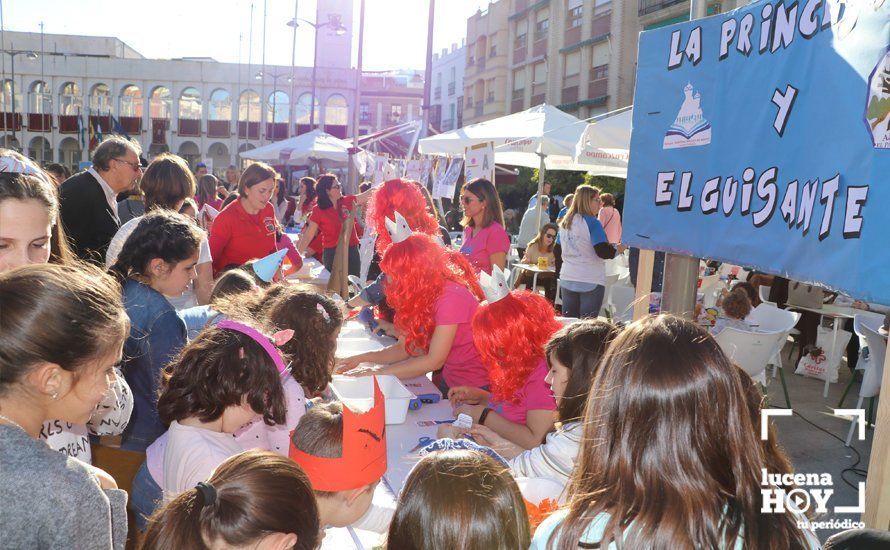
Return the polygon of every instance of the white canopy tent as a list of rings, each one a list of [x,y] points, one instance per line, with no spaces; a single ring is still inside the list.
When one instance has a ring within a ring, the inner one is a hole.
[[[626,178],[629,156],[633,111],[632,107],[609,113],[593,121],[587,125],[576,146],[574,157],[575,164],[582,166],[590,173],[594,175],[602,175]]]
[[[496,163],[535,168],[539,167],[543,155],[545,168],[580,170],[585,168],[575,166],[573,160],[576,146],[586,126],[583,121],[548,104],[541,104],[527,110],[465,127],[419,140],[418,150],[421,154],[463,156],[466,148],[489,142],[494,142]]]
[[[328,164],[346,165],[349,158],[348,150],[352,147],[351,143],[317,129],[307,133],[261,147],[240,153],[241,158],[269,162],[282,162],[292,165],[305,165],[313,162],[324,161]]]

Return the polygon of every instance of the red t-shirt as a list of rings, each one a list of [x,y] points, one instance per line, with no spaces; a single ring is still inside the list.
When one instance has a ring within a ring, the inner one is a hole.
[[[355,205],[356,201],[356,195],[348,195],[341,198],[335,206],[325,209],[321,209],[317,204],[313,209],[308,220],[317,224],[319,234],[322,240],[322,248],[327,249],[336,247],[337,243],[343,223]],[[350,246],[357,246],[359,242],[358,227],[358,223],[354,223],[349,243]]]
[[[241,265],[252,259],[262,258],[278,250],[277,235],[277,228],[274,210],[271,204],[267,203],[259,213],[252,215],[243,210],[240,199],[232,202],[218,215],[213,224],[209,237],[209,243],[213,260],[214,275],[218,273],[226,266],[233,264]]]

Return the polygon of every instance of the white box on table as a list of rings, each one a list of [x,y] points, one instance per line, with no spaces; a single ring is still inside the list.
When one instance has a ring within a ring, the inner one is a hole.
[[[385,400],[385,421],[386,425],[395,424],[401,424],[405,422],[410,401],[415,398],[414,394],[406,388],[396,376],[388,375],[375,375],[377,381]],[[354,405],[361,410],[366,411],[373,406],[373,382],[370,376],[360,377],[334,376],[331,383],[332,390],[339,400]]]

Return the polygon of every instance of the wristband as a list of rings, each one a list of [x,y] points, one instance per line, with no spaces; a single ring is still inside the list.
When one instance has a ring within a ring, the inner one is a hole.
[[[480,425],[485,425],[485,421],[488,415],[491,411],[492,409],[486,406],[480,415],[478,423]]]

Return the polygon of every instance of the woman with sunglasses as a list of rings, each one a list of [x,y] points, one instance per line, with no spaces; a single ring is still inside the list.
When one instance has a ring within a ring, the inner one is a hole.
[[[461,252],[466,255],[477,272],[491,273],[493,266],[496,265],[502,269],[506,267],[507,255],[510,250],[510,238],[504,227],[504,217],[501,201],[493,184],[488,180],[480,178],[465,184],[461,190],[461,201],[464,217],[461,223],[464,227],[463,241]]]
[[[335,174],[324,174],[318,178],[316,187],[317,203],[310,214],[308,226],[301,235],[297,248],[302,255],[317,236],[321,236],[322,254],[322,263],[330,271],[333,265],[336,248],[343,224],[356,205],[364,205],[370,198],[372,189],[357,195],[343,195],[342,187]],[[359,276],[360,260],[358,251],[359,235],[357,222],[353,227],[349,238],[348,263],[350,275]]]
[[[556,265],[556,260],[554,248],[559,229],[555,223],[548,223],[543,225],[537,236],[529,242],[521,263],[525,264],[538,265],[540,258],[545,258],[548,266],[552,267]],[[538,273],[537,283],[545,288],[545,297],[552,303],[556,294],[556,273]],[[524,283],[528,289],[533,283],[533,273],[524,269],[517,278],[514,288],[518,288]]]

